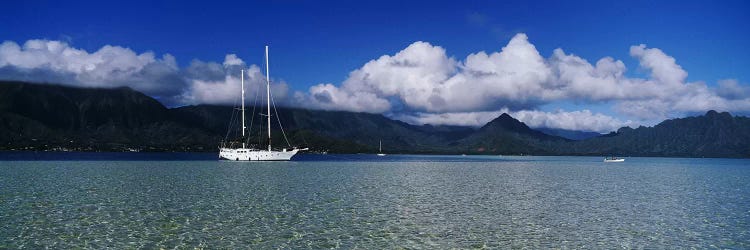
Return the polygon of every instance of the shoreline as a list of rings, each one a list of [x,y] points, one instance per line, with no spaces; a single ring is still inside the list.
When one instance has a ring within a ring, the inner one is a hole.
[[[68,160],[119,160],[128,161],[133,160],[137,161],[160,160],[178,161],[185,160],[202,160],[207,161],[218,160],[218,152],[202,151],[198,152],[194,151],[155,151],[141,152],[119,151],[39,151],[17,150],[0,150],[0,161]],[[391,158],[387,157],[383,159],[389,159],[409,157],[482,157],[498,157],[497,159],[509,157],[590,157],[600,158],[610,155],[522,155],[488,154],[448,154],[414,153],[409,152],[407,153],[387,153]],[[305,159],[315,158],[316,160],[335,159],[342,156],[360,158],[360,160],[366,159],[370,156],[376,156],[376,153],[371,153],[304,153],[299,155]],[[621,158],[663,158],[686,159],[750,159],[750,158],[732,157],[702,157],[680,156],[634,156],[616,155]]]

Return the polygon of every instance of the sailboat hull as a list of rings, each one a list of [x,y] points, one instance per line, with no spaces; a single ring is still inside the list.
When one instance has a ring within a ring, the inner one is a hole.
[[[299,149],[288,150],[278,151],[274,151],[240,148],[236,149],[228,148],[221,148],[220,150],[219,157],[222,159],[236,161],[289,161],[295,155],[301,150]]]
[[[266,115],[268,138],[267,136],[268,150],[255,149],[245,148],[245,144],[240,148],[220,148],[219,157],[221,159],[236,161],[289,161],[298,152],[302,150],[307,150],[307,148],[301,149],[295,148],[291,150],[284,149],[281,151],[271,150],[271,101],[270,78],[268,58],[268,46],[266,46],[266,51],[265,55],[266,63],[266,95]],[[241,134],[244,139],[245,135],[245,131],[247,128],[245,122],[245,101],[244,97],[245,92],[244,83],[244,69],[241,72],[241,113],[242,121]],[[279,119],[279,124],[281,127],[281,123]]]

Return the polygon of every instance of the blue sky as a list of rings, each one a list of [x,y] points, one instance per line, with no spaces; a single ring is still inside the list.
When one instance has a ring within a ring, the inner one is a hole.
[[[67,46],[92,53],[107,45],[123,47],[139,54],[150,51],[158,58],[165,54],[173,55],[179,68],[188,67],[194,59],[222,64],[228,54],[234,54],[245,63],[262,65],[262,48],[268,43],[271,47],[271,76],[287,84],[289,96],[296,91],[305,92],[312,86],[327,82],[339,87],[349,78],[349,73],[384,55],[394,55],[419,40],[443,48],[446,55],[462,63],[468,55],[482,51],[489,53],[501,51],[518,33],[524,33],[543,58],[550,58],[557,47],[594,65],[602,57],[611,57],[624,63],[626,77],[649,78],[650,70],[639,66],[639,60],[631,55],[631,46],[644,44],[649,48],[656,48],[675,60],[687,74],[686,83],[701,81],[712,87],[725,78],[736,81],[738,86],[745,88],[750,80],[750,34],[745,26],[750,23],[750,4],[746,1],[470,1],[463,2],[449,1],[381,1],[362,3],[358,1],[320,2],[315,1],[225,2],[200,3],[132,1],[118,3],[38,1],[15,1],[4,4],[5,14],[0,16],[0,40],[22,44],[29,40],[38,39],[65,42]],[[543,101],[537,105],[524,104],[526,109],[548,112],[561,108],[570,111],[586,109],[619,119],[623,125],[626,121],[648,124],[665,116],[637,117],[611,108],[619,99],[610,101],[593,98],[579,99],[568,97]],[[390,114],[394,117],[435,114],[447,111],[427,108],[414,107],[407,110],[409,114],[393,114],[393,109],[360,110]],[[690,114],[694,108],[667,112],[667,117]],[[732,104],[730,110],[736,113],[746,111],[743,105]],[[488,111],[487,105],[479,105],[476,111]],[[408,98],[401,93],[396,98]]]

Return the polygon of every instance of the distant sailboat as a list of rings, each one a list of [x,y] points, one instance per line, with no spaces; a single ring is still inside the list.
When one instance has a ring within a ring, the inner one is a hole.
[[[241,100],[242,124],[241,128],[242,132],[242,142],[241,147],[236,148],[228,147],[225,145],[220,146],[219,158],[224,159],[238,161],[289,161],[294,155],[300,151],[308,150],[306,148],[302,149],[294,148],[289,149],[285,148],[278,150],[273,150],[271,143],[271,106],[270,83],[268,59],[268,46],[265,47],[267,94],[267,113],[262,115],[267,116],[267,124],[268,142],[267,149],[257,148],[247,148],[245,141],[245,131],[246,127],[245,122],[245,110],[244,95],[245,91],[244,84],[244,69],[241,73]]]
[[[611,157],[606,157],[604,160],[604,162],[608,163],[619,162],[623,162],[626,160],[623,158],[618,158],[613,156]]]
[[[380,140],[379,143],[379,153],[376,155],[380,156],[384,156],[387,154],[383,153],[382,152],[382,140]]]

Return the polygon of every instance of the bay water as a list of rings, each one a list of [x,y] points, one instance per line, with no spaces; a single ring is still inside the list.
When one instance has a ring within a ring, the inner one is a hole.
[[[301,155],[291,162],[236,162],[215,160],[215,154],[97,154],[63,153],[33,154],[0,153],[0,249],[37,248],[248,248],[257,249],[354,248],[377,249],[408,248],[658,248],[750,248],[750,159],[627,158],[624,163],[604,163],[602,157],[464,156],[366,155]]]

